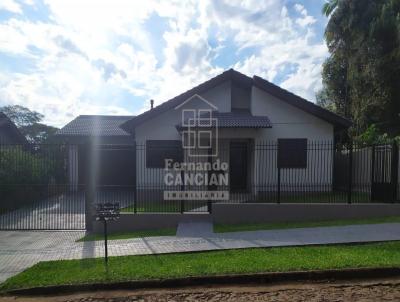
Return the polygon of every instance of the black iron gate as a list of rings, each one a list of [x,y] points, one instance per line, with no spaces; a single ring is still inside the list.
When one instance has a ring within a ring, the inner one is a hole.
[[[371,180],[371,200],[379,202],[388,201],[395,201],[397,198],[398,174],[398,158],[399,160],[398,148],[396,144],[390,145],[380,145],[372,147]]]
[[[24,145],[0,145],[0,230],[85,230],[85,186],[78,181],[78,146],[74,145],[52,144],[46,144],[37,145],[28,144]]]

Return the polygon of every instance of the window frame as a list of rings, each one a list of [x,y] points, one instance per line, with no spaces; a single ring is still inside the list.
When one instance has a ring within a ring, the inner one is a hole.
[[[277,167],[281,169],[306,169],[308,162],[308,138],[283,138],[278,140],[278,148],[277,163]]]
[[[182,162],[183,160],[183,153],[182,142],[179,140],[147,140],[146,143],[145,153],[146,161],[146,168],[152,169],[150,168],[158,169],[165,168],[165,159],[172,159],[173,161]],[[175,155],[171,153],[173,148],[176,148],[177,151]],[[156,155],[159,158],[155,158]]]

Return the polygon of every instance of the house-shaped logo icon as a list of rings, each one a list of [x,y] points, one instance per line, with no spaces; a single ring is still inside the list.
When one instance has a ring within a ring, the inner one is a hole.
[[[182,146],[184,150],[187,150],[189,157],[214,157],[218,156],[218,119],[213,117],[213,111],[217,111],[218,108],[203,97],[197,94],[195,94],[176,107],[174,108],[178,110],[182,109],[181,114],[182,119],[180,128],[182,129]],[[198,107],[198,103],[196,105],[196,109],[191,109],[189,103],[191,102],[202,102],[203,106]]]

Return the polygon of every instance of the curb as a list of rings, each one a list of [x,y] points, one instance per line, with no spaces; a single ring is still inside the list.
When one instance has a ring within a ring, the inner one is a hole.
[[[400,276],[400,267],[389,267],[387,268],[365,268],[337,270],[302,271],[247,274],[233,275],[224,275],[193,277],[158,280],[129,281],[110,283],[101,283],[37,287],[4,291],[2,295],[54,295],[77,292],[85,292],[99,290],[112,290],[154,288],[172,288],[205,285],[247,284],[268,284],[291,281],[317,281],[330,280],[330,281],[343,280],[382,278]]]

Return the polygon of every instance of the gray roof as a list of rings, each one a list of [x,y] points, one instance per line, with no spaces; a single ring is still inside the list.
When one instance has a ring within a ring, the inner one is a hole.
[[[352,122],[330,111],[300,97],[269,82],[257,76],[249,77],[237,71],[230,69],[215,77],[179,95],[169,100],[154,108],[143,113],[128,121],[121,126],[122,128],[132,132],[137,125],[166,111],[172,109],[186,101],[189,98],[196,94],[201,94],[210,89],[224,82],[229,80],[240,86],[250,88],[254,86],[276,97],[280,100],[300,109],[313,115],[334,125],[339,129],[351,127]]]
[[[224,112],[212,111],[212,120],[211,127],[215,127],[215,118],[218,122],[218,128],[271,128],[272,126],[270,121],[267,116],[254,116],[247,110],[236,109],[232,109],[232,112]],[[202,115],[198,123],[200,127],[205,127],[210,123],[206,115]],[[179,129],[186,128],[180,124],[176,127]],[[202,118],[206,118],[203,121]]]
[[[57,131],[56,135],[59,136],[130,136],[130,134],[121,129],[120,125],[133,118],[135,116],[116,116],[94,115],[80,115],[65,126]]]

